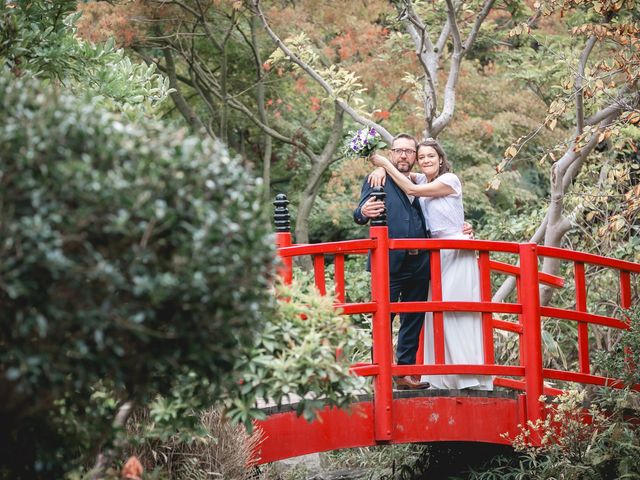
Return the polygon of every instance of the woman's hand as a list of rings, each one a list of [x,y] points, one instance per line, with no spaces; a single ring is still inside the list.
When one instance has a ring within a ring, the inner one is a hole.
[[[385,186],[386,177],[386,173],[385,169],[381,167],[377,167],[368,177],[367,181],[371,187]]]

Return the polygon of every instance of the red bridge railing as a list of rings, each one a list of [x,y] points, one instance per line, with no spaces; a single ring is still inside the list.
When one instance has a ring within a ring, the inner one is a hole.
[[[358,375],[374,377],[373,413],[375,425],[375,440],[381,442],[392,440],[393,402],[392,376],[439,374],[475,374],[496,376],[494,385],[520,390],[524,414],[521,424],[543,418],[543,406],[539,398],[544,394],[558,394],[563,390],[544,386],[544,379],[622,388],[622,381],[593,374],[590,361],[589,326],[600,325],[621,330],[628,330],[628,320],[588,312],[585,264],[616,271],[619,281],[619,305],[626,310],[632,306],[632,277],[640,274],[640,264],[568,250],[541,246],[531,243],[519,243],[473,240],[389,239],[386,226],[370,226],[368,239],[293,246],[286,215],[286,197],[280,195],[276,202],[276,240],[282,263],[279,274],[287,284],[293,279],[292,258],[308,255],[313,258],[315,283],[321,294],[326,294],[325,273],[325,256],[333,256],[336,305],[345,314],[372,314],[373,362],[353,365],[352,370]],[[394,363],[390,323],[390,312],[433,312],[435,364],[398,365]],[[432,300],[424,302],[390,302],[388,262],[389,250],[420,249],[430,251]],[[447,311],[481,312],[483,327],[484,363],[479,365],[445,364],[443,314]],[[460,249],[478,252],[481,298],[479,302],[442,301],[440,254],[441,249]],[[543,362],[542,317],[554,318],[577,322],[578,371],[545,368]],[[575,310],[540,305],[540,284],[560,289],[565,286],[564,279],[538,271],[541,257],[550,257],[574,263]],[[344,263],[346,255],[362,255],[371,252],[371,302],[346,303]],[[494,330],[504,330],[518,335],[519,365],[496,364],[494,349]],[[516,301],[512,303],[492,302],[491,272],[516,276]],[[492,260],[490,256],[494,251],[517,256],[517,265]],[[517,322],[495,318],[493,314],[509,314],[517,316]]]

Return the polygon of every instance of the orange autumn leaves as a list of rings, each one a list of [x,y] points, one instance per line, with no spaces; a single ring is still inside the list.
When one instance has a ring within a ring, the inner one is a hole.
[[[127,461],[123,467],[121,474],[121,480],[142,480],[142,475],[144,470],[140,462],[136,456],[131,456]]]

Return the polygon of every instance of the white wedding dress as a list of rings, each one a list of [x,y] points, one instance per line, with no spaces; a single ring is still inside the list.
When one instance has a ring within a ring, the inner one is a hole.
[[[481,314],[476,312],[444,312],[445,364],[484,364]],[[420,202],[426,222],[434,238],[469,239],[461,233],[464,221],[461,183],[457,176],[452,173],[445,173],[435,179],[451,187],[456,193],[443,197],[421,197]],[[441,250],[441,273],[443,301],[480,301],[479,270],[475,251],[467,250]],[[493,390],[493,380],[492,376],[472,375],[423,375],[421,381],[430,383],[433,388],[442,389],[459,389],[468,388],[482,390]],[[433,314],[427,311],[425,318],[424,350],[425,354],[424,364],[435,364],[434,349]],[[425,183],[427,178],[419,174],[416,183]],[[431,301],[431,287],[428,296]]]

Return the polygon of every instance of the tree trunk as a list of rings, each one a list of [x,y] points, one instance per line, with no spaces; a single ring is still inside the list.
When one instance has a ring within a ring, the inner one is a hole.
[[[295,239],[296,243],[309,243],[309,217],[313,208],[316,198],[322,184],[322,177],[327,167],[323,167],[317,162],[313,167],[306,185],[299,197],[295,231]]]
[[[263,79],[264,75],[259,49],[257,32],[258,28],[258,17],[252,16],[250,20],[251,36],[252,42],[254,46],[256,65],[256,69],[258,80],[256,94],[259,118],[264,125],[268,126],[269,124],[265,106],[265,87]],[[264,187],[264,198],[267,203],[271,201],[271,190],[270,186],[271,180],[271,160],[273,140],[271,136],[265,132],[263,132],[264,143],[263,148],[263,159],[262,176]]]
[[[108,466],[113,462],[115,453],[123,446],[121,441],[116,440],[111,448],[99,453],[95,465],[88,475],[91,480],[100,480],[104,478]],[[118,431],[124,428],[127,421],[133,412],[135,404],[133,401],[129,400],[122,404],[118,410],[116,416],[112,425],[114,430]]]
[[[322,152],[319,156],[310,157],[312,163],[312,167],[306,185],[299,198],[295,232],[295,239],[296,243],[309,243],[309,218],[317,195],[322,184],[322,178],[324,173],[332,162],[341,138],[344,120],[344,111],[336,100],[334,103],[334,120],[330,136]]]

